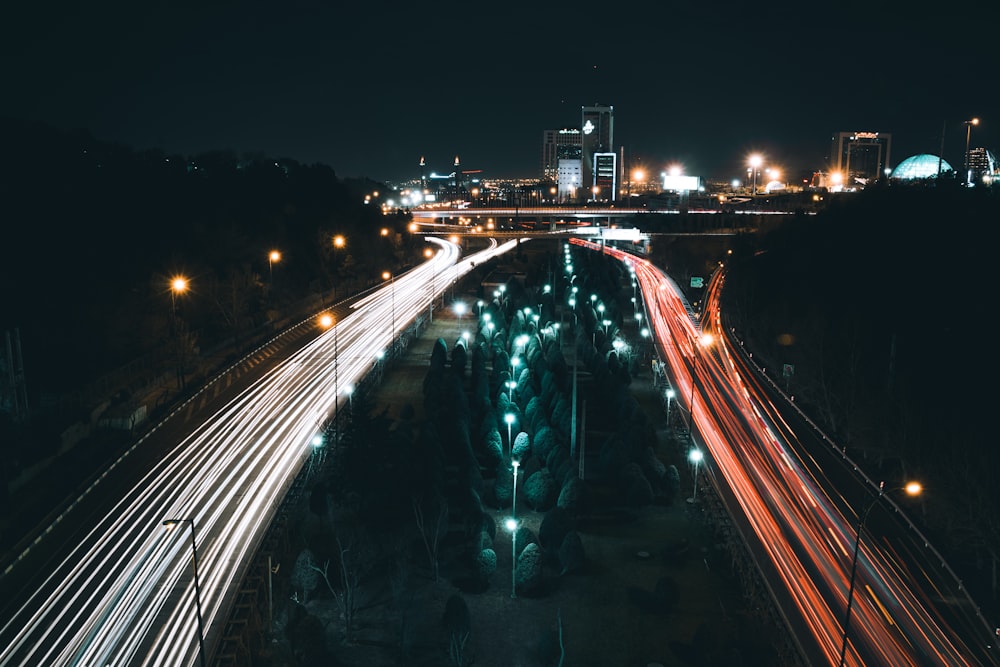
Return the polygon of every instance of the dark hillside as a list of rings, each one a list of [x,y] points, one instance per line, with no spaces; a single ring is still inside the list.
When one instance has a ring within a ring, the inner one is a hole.
[[[952,554],[986,576],[989,562],[1000,554],[1000,527],[995,510],[1000,504],[995,475],[1000,465],[992,431],[992,386],[996,368],[990,336],[996,299],[995,257],[1000,217],[1000,198],[987,190],[893,188],[841,196],[817,216],[794,219],[761,236],[757,248],[736,254],[730,264],[725,297],[732,323],[772,365],[794,364],[788,390],[875,479],[916,475],[936,491],[934,502],[926,504],[926,521],[951,547]]]

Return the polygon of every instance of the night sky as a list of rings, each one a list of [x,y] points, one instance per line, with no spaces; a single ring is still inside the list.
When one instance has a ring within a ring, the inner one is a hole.
[[[840,131],[879,131],[893,134],[892,164],[918,152],[938,153],[944,126],[946,159],[961,166],[966,118],[981,117],[971,143],[1000,149],[995,81],[983,8],[948,2],[929,13],[923,4],[782,2],[524,3],[237,2],[224,0],[116,1],[100,3],[23,3],[6,9],[0,32],[4,84],[2,113],[67,129],[86,128],[98,139],[186,154],[223,149],[329,164],[342,177],[364,177],[393,182],[417,176],[420,156],[426,156],[429,169],[449,172],[456,154],[464,167],[495,177],[538,176],[542,130],[579,125],[580,106],[598,103],[615,106],[615,143],[624,147],[626,162],[658,170],[679,161],[690,174],[726,179],[743,176],[746,155],[757,150],[790,174],[823,168],[833,134]]]

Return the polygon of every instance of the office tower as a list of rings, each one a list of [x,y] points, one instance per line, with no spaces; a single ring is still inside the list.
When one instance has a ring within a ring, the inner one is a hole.
[[[596,154],[613,153],[615,149],[613,143],[613,107],[602,105],[582,106],[581,124],[582,142],[582,152],[581,159],[583,186],[591,192],[580,193],[588,199],[593,199],[593,188],[601,187],[596,180],[597,173],[595,159]],[[603,198],[613,201],[617,194],[613,191]]]
[[[563,129],[543,131],[542,163],[541,178],[545,181],[557,181],[559,163],[560,159],[572,159],[579,160],[581,152],[581,131],[577,128],[563,128]]]
[[[845,189],[861,188],[881,178],[890,165],[891,134],[876,132],[841,132],[834,136],[831,159],[831,168],[842,176],[842,182]]]

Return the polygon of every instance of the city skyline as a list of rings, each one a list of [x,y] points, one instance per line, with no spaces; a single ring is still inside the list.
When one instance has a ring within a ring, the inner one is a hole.
[[[507,8],[502,14],[485,8],[410,7],[379,14],[369,7],[336,8],[305,0],[276,8],[260,3],[132,7],[125,2],[85,8],[63,6],[54,16],[30,5],[18,7],[5,35],[6,115],[91,132],[99,139],[189,155],[220,149],[329,164],[341,177],[364,177],[391,182],[417,178],[421,156],[430,169],[444,171],[460,156],[462,164],[493,177],[538,177],[541,172],[541,140],[544,130],[578,126],[581,106],[601,104],[615,107],[615,151],[623,151],[625,164],[661,169],[673,163],[705,178],[739,178],[749,154],[760,153],[791,175],[827,167],[831,137],[843,131],[884,132],[893,135],[893,164],[917,153],[939,154],[961,166],[968,118],[981,117],[970,144],[995,150],[997,134],[986,41],[966,38],[972,17],[959,13],[930,16],[891,7],[843,6],[835,13],[794,5],[641,7],[603,23],[559,7]]]

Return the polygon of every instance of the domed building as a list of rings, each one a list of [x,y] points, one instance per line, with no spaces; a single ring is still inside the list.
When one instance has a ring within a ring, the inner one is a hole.
[[[934,155],[928,154],[919,154],[908,158],[899,163],[892,172],[890,178],[901,180],[914,180],[932,178],[944,173],[953,171],[952,166],[946,161]]]

